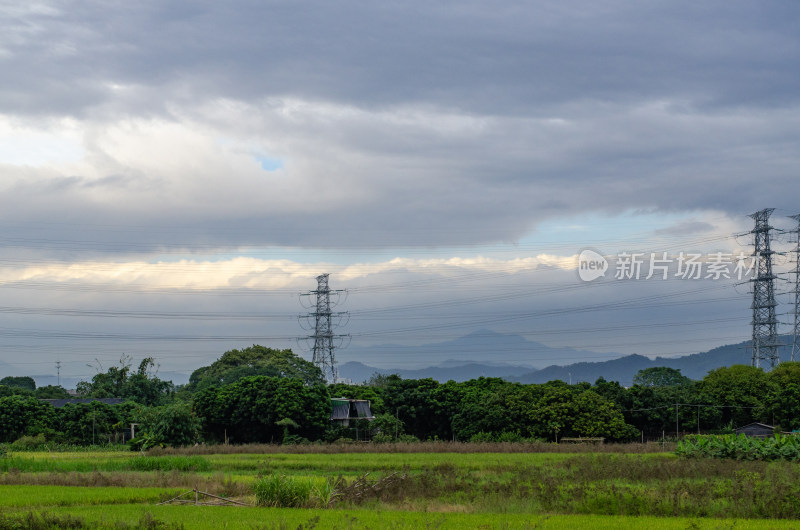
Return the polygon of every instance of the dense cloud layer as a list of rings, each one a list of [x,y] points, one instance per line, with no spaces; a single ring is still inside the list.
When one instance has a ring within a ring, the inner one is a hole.
[[[611,5],[530,3],[523,5],[386,3],[382,4],[305,2],[169,3],[155,2],[109,7],[105,3],[6,5],[0,28],[0,65],[9,73],[0,85],[0,118],[9,138],[39,134],[42,150],[21,163],[1,159],[4,219],[30,222],[52,217],[84,223],[197,226],[187,242],[214,245],[445,245],[517,240],[544,219],[573,212],[657,208],[672,211],[715,209],[738,214],[768,205],[790,208],[798,161],[798,38],[795,29],[800,9],[790,1],[756,5],[674,2]],[[237,233],[215,237],[213,227]]]
[[[296,292],[314,287],[314,275],[331,271],[341,287],[352,288],[360,307],[422,307],[426,311],[381,319],[362,315],[351,324],[365,345],[398,339],[419,343],[454,338],[479,327],[522,333],[547,343],[612,351],[674,354],[684,351],[646,326],[659,322],[687,322],[681,333],[687,352],[741,338],[747,327],[747,296],[731,284],[722,302],[681,282],[575,292],[575,273],[560,266],[587,245],[604,251],[737,251],[748,241],[729,237],[748,228],[746,213],[773,206],[781,216],[797,212],[800,129],[800,6],[794,1],[740,3],[710,2],[386,2],[139,2],[109,6],[108,2],[0,2],[0,269],[8,320],[0,332],[1,352],[29,352],[29,362],[52,364],[54,348],[85,358],[164,352],[175,369],[258,339],[286,346],[298,334]],[[587,306],[646,296],[653,290],[687,294],[682,306],[665,306],[664,312],[580,312]],[[620,329],[616,346],[599,331],[547,336],[548,329],[599,329]],[[743,325],[722,333],[702,306]],[[557,305],[566,309],[557,324],[540,323],[534,316]],[[528,320],[496,320],[493,315],[532,314]],[[554,292],[530,291],[531,273],[541,284]],[[268,289],[278,289],[284,298],[255,298]],[[529,293],[522,297],[490,298],[498,293]],[[175,318],[147,319],[163,309]],[[213,316],[240,314],[241,322]],[[201,309],[212,317],[191,317]],[[181,292],[203,288],[205,295]]]

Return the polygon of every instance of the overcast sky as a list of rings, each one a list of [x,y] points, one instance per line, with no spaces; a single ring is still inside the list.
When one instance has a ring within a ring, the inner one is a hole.
[[[190,371],[231,348],[256,343],[298,349],[300,292],[316,288],[315,275],[331,272],[331,288],[351,291],[340,307],[353,313],[346,328],[355,346],[434,343],[484,328],[523,335],[529,340],[597,352],[678,355],[748,338],[748,288],[733,281],[671,280],[580,282],[575,257],[586,247],[608,256],[621,252],[746,252],[752,211],[773,206],[776,227],[791,228],[786,216],[800,212],[800,5],[796,1],[480,2],[142,1],[138,2],[0,2],[0,360],[25,373],[51,374],[58,359],[64,375],[91,376],[87,363],[111,364],[123,354],[155,356],[164,370]],[[380,347],[361,361],[383,367],[441,363],[433,350],[414,358],[396,358]],[[487,351],[486,360],[520,361],[517,354]]]

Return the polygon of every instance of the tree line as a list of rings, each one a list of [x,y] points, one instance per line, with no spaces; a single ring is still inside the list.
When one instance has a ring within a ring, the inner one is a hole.
[[[193,372],[187,385],[177,386],[158,378],[155,361],[147,357],[134,370],[128,358],[77,386],[79,398],[123,398],[124,404],[111,405],[97,401],[56,407],[42,400],[68,397],[62,387],[37,387],[30,377],[6,377],[0,381],[0,443],[58,443],[83,445],[118,442],[133,422],[139,434],[133,446],[186,445],[197,443],[284,443],[329,442],[346,437],[378,441],[404,440],[515,441],[530,439],[553,441],[575,437],[600,437],[616,443],[698,432],[727,432],[756,420],[786,431],[800,429],[800,363],[783,363],[770,372],[742,365],[713,369],[701,381],[690,380],[672,368],[650,368],[639,372],[630,388],[602,379],[570,385],[560,380],[538,385],[516,383],[497,378],[480,378],[464,382],[403,379],[396,375],[375,375],[363,385],[326,384],[318,367],[289,351],[257,346],[225,352],[217,361]],[[370,400],[375,421],[358,420],[347,426],[330,422],[331,397]]]

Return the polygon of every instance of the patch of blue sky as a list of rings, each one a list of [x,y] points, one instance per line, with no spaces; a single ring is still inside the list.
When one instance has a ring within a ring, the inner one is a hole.
[[[255,155],[255,158],[259,163],[262,169],[269,172],[273,172],[284,168],[284,161],[278,158],[266,155]]]

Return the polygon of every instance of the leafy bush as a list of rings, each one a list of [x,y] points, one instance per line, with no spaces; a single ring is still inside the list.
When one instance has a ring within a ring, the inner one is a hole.
[[[44,446],[47,442],[44,433],[40,433],[35,436],[22,436],[11,444],[10,447],[15,450],[28,450],[38,448]]]
[[[142,430],[148,434],[143,434],[143,450],[153,446],[168,445],[174,447],[192,445],[199,440],[200,421],[195,415],[188,404],[177,403],[160,407],[141,408],[138,412],[138,419]]]
[[[283,445],[301,445],[310,444],[310,442],[307,438],[294,434],[286,434],[283,439]]]
[[[161,438],[146,432],[142,433],[142,434],[131,439],[127,443],[128,447],[133,451],[146,451],[157,447],[164,448],[165,446]]]
[[[253,488],[256,498],[257,504],[261,506],[278,507],[306,507],[310,505],[315,484],[313,480],[299,477],[288,477],[284,475],[270,475],[255,482]]]
[[[489,433],[481,431],[470,437],[469,441],[472,443],[506,442],[518,443],[526,441],[527,439],[517,432],[511,432]]]
[[[11,442],[25,435],[35,435],[52,428],[55,422],[55,409],[50,405],[32,397],[14,395],[0,398],[0,442]]]
[[[687,458],[712,458],[746,460],[783,460],[796,461],[800,460],[800,437],[794,436],[786,436],[778,434],[772,437],[762,439],[749,437],[742,435],[696,435],[688,436],[678,444],[675,453],[680,456]]]

